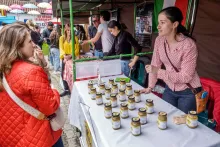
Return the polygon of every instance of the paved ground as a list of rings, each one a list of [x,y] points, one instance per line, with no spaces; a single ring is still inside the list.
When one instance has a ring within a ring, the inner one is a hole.
[[[64,147],[80,147],[80,144],[77,136],[76,129],[74,126],[70,125],[69,121],[67,117],[68,111],[69,101],[70,97],[68,96],[66,96],[61,98],[61,107],[63,108],[64,114],[66,118],[66,120],[63,130],[62,138],[64,145]],[[52,84],[53,84],[55,89],[56,89],[60,92],[62,92],[62,89],[59,83],[59,79],[60,80],[58,75],[51,74],[51,76]]]

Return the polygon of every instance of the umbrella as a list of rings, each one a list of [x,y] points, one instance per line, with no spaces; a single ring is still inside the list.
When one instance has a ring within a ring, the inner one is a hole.
[[[8,6],[4,5],[0,5],[0,9],[3,10],[7,10],[5,11],[11,10]]]
[[[30,11],[26,14],[36,15],[40,15],[41,13],[37,11],[33,10],[31,11]]]
[[[26,8],[39,8],[35,5],[30,3],[26,4],[25,4],[21,7]]]
[[[21,5],[14,4],[9,7],[12,9],[18,9],[22,10],[23,9]]]
[[[48,14],[52,14],[52,10],[48,10],[44,11],[44,13]]]
[[[46,9],[47,10],[52,10],[52,6],[51,6]]]
[[[11,10],[10,13],[20,14],[25,12],[23,10],[15,9],[13,10]]]
[[[41,8],[48,8],[52,6],[48,3],[44,2],[40,3],[37,5],[37,6]]]

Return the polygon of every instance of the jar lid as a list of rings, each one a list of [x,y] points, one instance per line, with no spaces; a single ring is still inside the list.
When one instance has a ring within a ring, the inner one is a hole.
[[[88,82],[88,85],[93,85],[93,83],[92,82]]]
[[[193,115],[197,115],[197,112],[195,111],[189,111],[189,114]]]
[[[134,93],[140,93],[140,90],[134,90]]]
[[[146,109],[144,108],[139,108],[139,111],[142,112],[146,112]]]
[[[109,81],[114,81],[114,79],[112,78],[110,78]]]
[[[149,103],[153,103],[153,100],[151,99],[146,99],[146,102]]]
[[[132,87],[132,85],[128,83],[128,84],[125,85],[128,87]]]
[[[104,83],[100,83],[99,86],[105,86],[105,84]]]
[[[120,116],[120,113],[116,112],[113,112],[112,115],[114,117]]]
[[[132,120],[134,122],[139,122],[140,120],[140,118],[138,117],[133,117]]]
[[[111,103],[105,103],[104,106],[107,107],[111,107]]]
[[[98,92],[97,91],[96,95],[102,95],[102,93]]]
[[[166,112],[160,111],[159,114],[161,116],[166,116],[168,114]]]
[[[113,93],[109,95],[112,97],[116,97],[116,94]]]
[[[125,82],[125,79],[120,79],[120,82]]]
[[[109,87],[105,87],[106,90],[111,90],[111,88]]]
[[[136,98],[132,95],[128,96],[128,99],[134,99]]]
[[[88,83],[93,84],[93,81],[91,80],[90,79]]]
[[[121,103],[122,108],[123,107],[127,107],[129,105],[126,103]]]
[[[119,89],[119,92],[125,92],[125,89]]]
[[[117,83],[114,83],[111,85],[116,86],[117,86]]]
[[[92,87],[91,90],[94,91],[97,89],[94,87]]]

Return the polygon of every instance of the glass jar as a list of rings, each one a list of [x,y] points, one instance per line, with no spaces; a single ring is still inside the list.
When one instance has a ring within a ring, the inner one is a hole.
[[[167,127],[167,113],[165,112],[161,112],[163,111],[159,112],[158,117],[157,124],[158,122],[158,128],[162,130],[165,130]]]
[[[104,95],[105,93],[105,85],[106,84],[102,83],[100,84],[99,85],[99,92]]]
[[[131,84],[127,84],[126,87],[126,95],[128,95],[128,96],[133,94],[132,87],[132,85]]]
[[[112,84],[111,93],[116,94],[118,93],[118,87],[117,83],[113,83],[115,84]]]
[[[108,83],[109,88],[112,88],[112,86],[114,83],[114,79],[110,78],[112,79],[109,79],[109,85]]]
[[[138,117],[139,115],[141,125],[143,125],[147,123],[147,113],[145,108],[139,108]]]
[[[110,99],[112,108],[118,107],[117,106],[117,99],[116,94],[110,94]]]
[[[110,119],[112,116],[112,110],[111,103],[105,103],[104,106],[104,110],[105,118]]]
[[[102,94],[99,92],[97,92],[96,95],[96,104],[98,105],[102,105],[103,103]]]
[[[189,112],[186,118],[186,125],[190,128],[196,128],[198,125],[198,117],[196,111],[189,111]]]
[[[138,104],[141,100],[140,90],[134,90],[134,95],[136,104],[137,102]]]
[[[125,79],[121,79],[120,81],[120,85],[119,89],[121,90],[125,90],[126,88],[126,83]]]
[[[110,100],[111,88],[107,87],[105,89],[105,96],[106,100]]]
[[[90,96],[92,100],[96,100],[96,88],[94,87],[92,88],[91,89]]]
[[[88,84],[88,91],[89,95],[91,91],[91,88],[93,88],[93,83],[89,81]]]
[[[121,103],[120,114],[122,119],[123,118],[124,119],[129,117],[128,108],[128,104],[126,103]]]
[[[121,113],[115,112],[113,112],[112,115],[112,128],[115,130],[117,130],[121,128],[120,114]]]
[[[132,118],[131,127],[131,133],[135,136],[139,136],[141,133],[141,125],[139,117],[134,117]]]
[[[126,99],[125,90],[121,90],[120,88],[119,92],[118,97],[121,102],[126,101]]]
[[[146,109],[148,114],[150,114],[154,113],[154,104],[152,99],[147,99],[146,102]]]
[[[128,99],[128,109],[130,110],[134,110],[135,108],[135,99],[133,95],[131,96],[129,96]]]

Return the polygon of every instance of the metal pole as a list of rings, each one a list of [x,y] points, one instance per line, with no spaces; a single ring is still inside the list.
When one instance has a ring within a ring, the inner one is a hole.
[[[74,22],[73,13],[72,4],[72,0],[69,0],[70,15],[70,19],[71,31],[71,38],[72,52],[72,60],[75,60],[75,33],[73,28]],[[76,69],[75,62],[73,62],[73,75],[74,79],[73,79],[75,82],[76,78]]]
[[[63,13],[62,6],[62,2],[59,1],[59,5],[60,9],[61,19],[62,31],[62,35],[64,35],[64,26]]]

